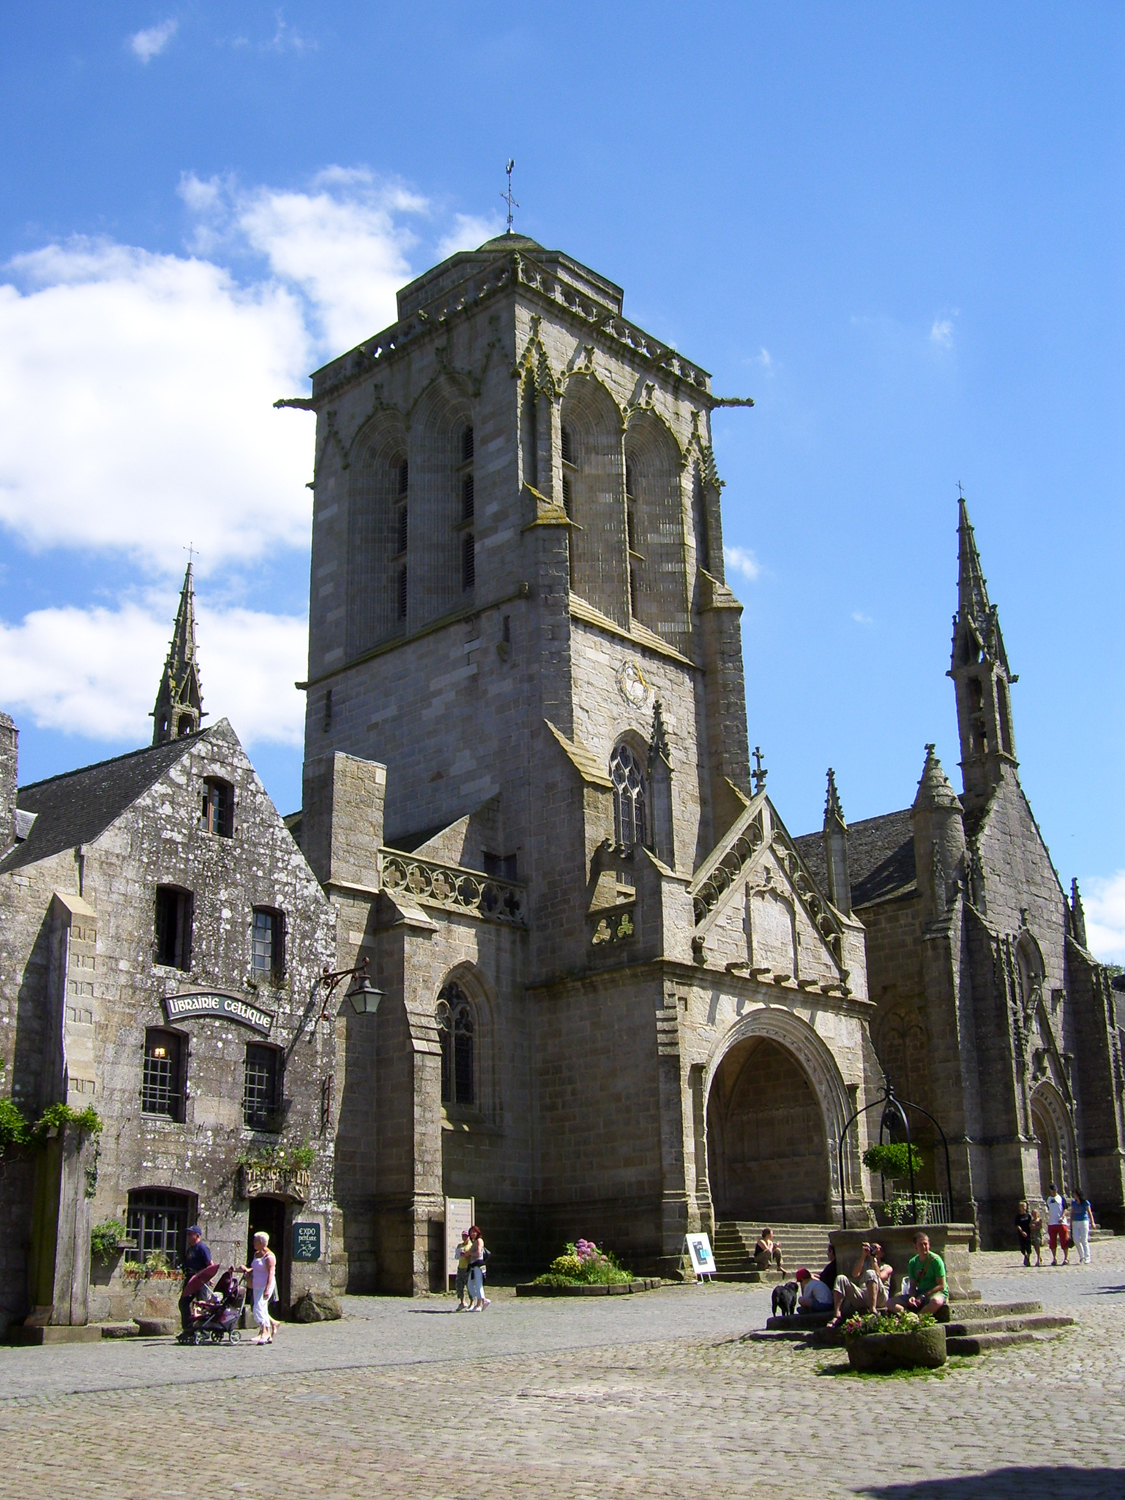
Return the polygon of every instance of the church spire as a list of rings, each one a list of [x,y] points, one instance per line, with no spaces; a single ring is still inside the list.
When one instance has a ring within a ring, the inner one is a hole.
[[[966,809],[982,806],[1001,778],[1004,766],[1016,767],[1009,687],[1018,678],[1010,672],[996,607],[990,603],[972,525],[963,494],[959,497],[959,543],[958,610],[954,617],[950,675],[955,682]]]
[[[827,791],[823,831],[827,877],[827,894],[833,906],[844,914],[851,914],[850,873],[848,851],[847,827],[836,785],[833,768],[829,768],[827,775]]]
[[[201,686],[196,651],[193,574],[193,565],[188,562],[172,637],[153,713],[154,721],[153,745],[160,744],[199,730],[203,716]]]

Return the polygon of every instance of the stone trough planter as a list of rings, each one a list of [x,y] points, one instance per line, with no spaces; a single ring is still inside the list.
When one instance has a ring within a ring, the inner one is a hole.
[[[518,1284],[516,1288],[517,1296],[597,1296],[629,1294],[649,1291],[657,1288],[662,1284],[660,1278],[637,1278],[628,1282],[616,1284],[601,1284],[562,1286],[539,1285],[532,1283]]]
[[[887,1373],[895,1370],[922,1367],[936,1368],[944,1364],[947,1358],[944,1326],[935,1326],[901,1333],[875,1334],[845,1339],[850,1365],[858,1371]]]

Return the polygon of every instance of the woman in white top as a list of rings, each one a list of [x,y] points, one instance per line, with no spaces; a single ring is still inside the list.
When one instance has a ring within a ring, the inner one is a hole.
[[[484,1294],[484,1280],[488,1255],[479,1226],[474,1225],[469,1229],[470,1240],[468,1290],[470,1301],[470,1311],[482,1311],[490,1305],[490,1300]]]
[[[250,1265],[239,1268],[243,1274],[249,1274],[251,1278],[253,1315],[259,1328],[259,1336],[251,1342],[259,1344],[271,1343],[279,1325],[272,1318],[269,1312],[269,1304],[276,1291],[276,1257],[269,1249],[269,1235],[265,1232],[256,1232],[253,1237],[254,1255]]]

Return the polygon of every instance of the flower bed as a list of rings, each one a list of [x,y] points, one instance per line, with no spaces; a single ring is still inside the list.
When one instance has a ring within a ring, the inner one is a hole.
[[[530,1285],[553,1288],[627,1285],[636,1279],[623,1267],[612,1252],[599,1248],[595,1243],[584,1239],[567,1244],[564,1254],[555,1259],[547,1272],[536,1278]]]
[[[850,1364],[855,1370],[881,1372],[921,1367],[935,1368],[946,1363],[945,1331],[931,1315],[877,1313],[849,1319],[843,1331]]]
[[[583,1284],[558,1280],[552,1284],[551,1278],[541,1277],[534,1282],[518,1284],[516,1288],[517,1296],[600,1296],[638,1293],[656,1289],[662,1284],[660,1278],[631,1278],[623,1282],[596,1284]]]

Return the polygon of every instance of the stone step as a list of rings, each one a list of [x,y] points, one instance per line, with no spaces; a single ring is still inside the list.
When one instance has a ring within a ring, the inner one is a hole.
[[[139,1333],[139,1325],[135,1320],[126,1322],[111,1322],[99,1324],[102,1339],[116,1339],[137,1337]]]
[[[1000,1348],[1016,1345],[1045,1342],[1058,1336],[1058,1331],[1037,1332],[1030,1330],[1007,1332],[983,1332],[965,1336],[947,1337],[946,1344],[947,1353],[951,1355],[975,1356]]]
[[[1043,1304],[1035,1299],[1006,1303],[992,1303],[959,1301],[950,1305],[950,1322],[964,1322],[971,1321],[975,1323],[1000,1318],[1042,1314]]]
[[[788,1223],[773,1222],[771,1226],[776,1241],[780,1244],[789,1275],[804,1263],[817,1270],[827,1260],[827,1242],[832,1224]],[[762,1224],[748,1221],[722,1221],[716,1226],[713,1246],[717,1271],[722,1275],[750,1271],[754,1246],[761,1232]]]
[[[1037,1331],[1053,1331],[1074,1325],[1074,1319],[1064,1315],[1038,1315],[996,1318],[985,1320],[952,1320],[946,1327],[947,1337],[973,1337],[986,1333]]]

